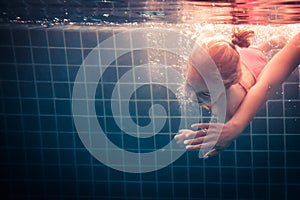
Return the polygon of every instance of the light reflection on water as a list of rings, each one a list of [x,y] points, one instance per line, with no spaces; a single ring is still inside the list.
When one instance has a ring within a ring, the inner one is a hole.
[[[22,1],[12,0],[2,0],[0,4],[0,22],[39,23],[64,24],[72,23],[87,24],[111,24],[151,22],[182,23],[217,23],[240,24],[291,24],[300,22],[300,1],[284,0],[277,1],[275,0],[219,0],[215,1],[179,0],[146,0],[142,1],[130,0],[74,0],[70,1],[66,0],[62,1],[38,1],[26,0]]]

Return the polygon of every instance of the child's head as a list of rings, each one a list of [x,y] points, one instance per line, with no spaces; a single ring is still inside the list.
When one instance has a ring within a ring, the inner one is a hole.
[[[228,42],[225,40],[216,40],[203,44],[203,47],[207,52],[210,57],[214,62],[218,69],[223,80],[223,81],[225,88],[229,88],[232,85],[238,82],[241,76],[240,57],[240,56],[235,47],[232,43]],[[199,65],[194,67],[203,67],[199,62]]]
[[[237,50],[235,44],[242,48],[245,47],[249,47],[251,43],[251,40],[254,35],[254,31],[240,30],[238,29],[233,31],[232,37],[232,41],[230,43],[224,39],[213,39],[201,44],[202,48],[206,51],[217,67],[223,80],[225,88],[228,88],[234,84],[238,83],[241,77],[241,65],[240,56]],[[197,75],[197,70],[202,70],[206,67],[205,62],[202,57],[198,56],[197,47],[191,55],[189,59],[188,66],[187,81],[193,88],[197,88],[197,92],[205,91],[207,94],[207,88],[203,79],[199,73]]]

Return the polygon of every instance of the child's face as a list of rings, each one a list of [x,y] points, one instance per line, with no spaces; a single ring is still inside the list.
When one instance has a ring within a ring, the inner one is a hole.
[[[186,79],[185,88],[189,96],[192,100],[196,101],[201,104],[210,104],[211,99],[210,98],[210,94],[206,85],[205,82],[200,74],[194,67],[189,64],[187,64],[187,72]]]

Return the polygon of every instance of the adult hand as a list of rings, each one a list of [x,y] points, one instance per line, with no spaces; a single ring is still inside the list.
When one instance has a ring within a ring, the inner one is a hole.
[[[238,136],[242,131],[236,127],[233,123],[228,122],[224,124],[218,123],[207,123],[193,124],[191,128],[197,129],[201,128],[201,130],[197,130],[195,131],[187,129],[180,130],[178,135],[175,136],[175,138],[179,144],[185,145],[185,148],[189,150],[193,150],[197,149],[214,147],[202,157],[206,158],[215,155],[219,153],[228,147]],[[207,134],[208,129],[209,129],[209,133]]]
[[[193,146],[194,147],[193,149],[198,149],[196,148],[197,146],[199,150],[201,147],[201,142],[202,144],[204,137],[202,136],[205,136],[207,132],[208,131],[204,129],[202,130],[196,130],[196,131],[188,129],[181,129],[175,137],[176,140],[179,145],[186,146],[186,149],[191,149],[193,148],[189,148]],[[191,145],[192,144],[194,145]]]

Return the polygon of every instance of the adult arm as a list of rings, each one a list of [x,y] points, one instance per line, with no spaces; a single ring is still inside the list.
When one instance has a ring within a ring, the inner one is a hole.
[[[241,104],[237,111],[232,118],[228,121],[229,125],[233,127],[239,132],[243,131],[244,129],[250,122],[261,107],[268,99],[271,94],[275,92],[275,91],[293,71],[297,68],[300,63],[300,33],[298,33],[283,49],[270,60],[262,71],[260,75],[256,84],[251,88]]]

